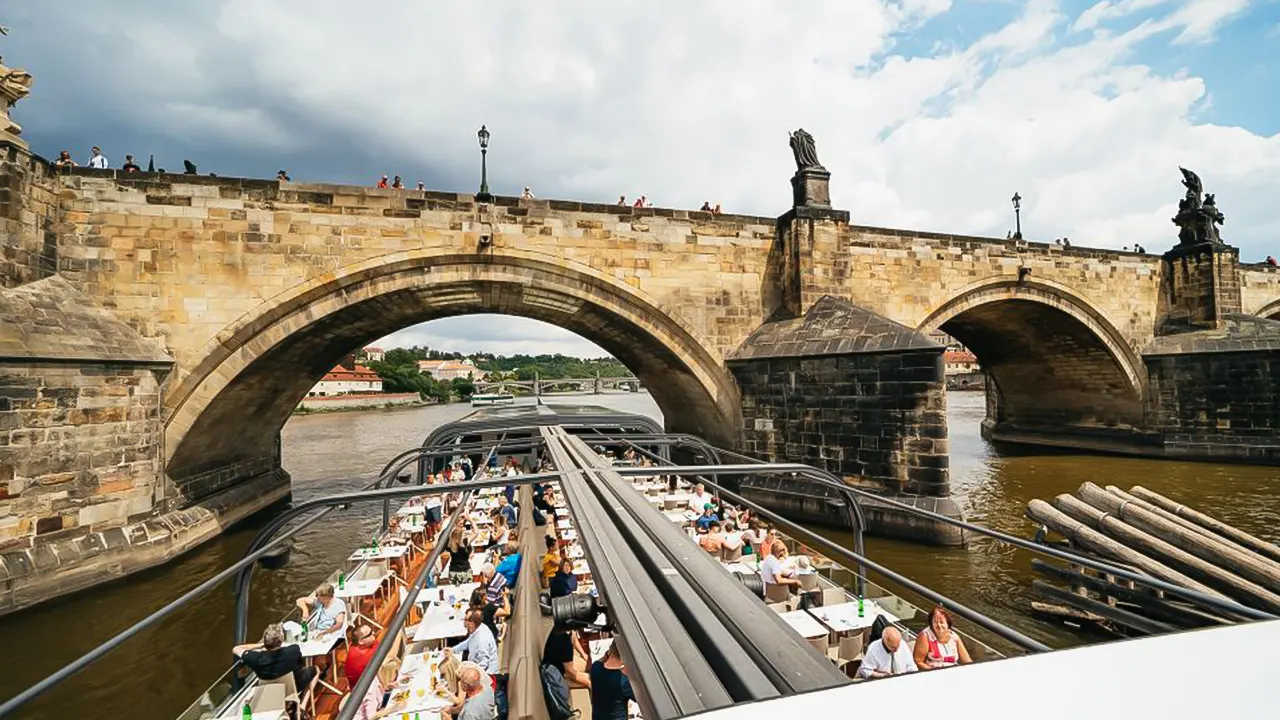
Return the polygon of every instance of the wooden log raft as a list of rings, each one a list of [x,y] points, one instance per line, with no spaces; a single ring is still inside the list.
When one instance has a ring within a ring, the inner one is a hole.
[[[1210,530],[1275,561],[1280,561],[1280,547],[1195,510],[1185,506],[1140,486],[1135,486],[1129,490],[1131,494],[1166,510],[1176,516],[1184,518]]]
[[[1175,546],[1179,549],[1235,574],[1272,593],[1280,592],[1280,565],[1251,553],[1239,551],[1222,542],[1188,530],[1100,488],[1086,481],[1076,493],[1086,504],[1119,518],[1129,525]],[[1280,596],[1270,595],[1279,603]]]
[[[1127,524],[1115,515],[1099,509],[1071,495],[1063,494],[1056,498],[1055,507],[1071,517],[1101,531],[1135,549],[1221,591],[1235,599],[1252,607],[1280,611],[1280,596],[1275,595],[1219,566],[1195,556],[1155,536]],[[1092,487],[1111,499],[1119,500],[1094,486]]]
[[[1179,572],[1140,553],[1070,517],[1043,500],[1033,499],[1028,503],[1026,513],[1028,517],[1091,552],[1131,566],[1158,579],[1209,595],[1226,599],[1221,593]]]
[[[1270,560],[1270,559],[1252,550],[1206,528],[1169,512],[1164,509],[1127,492],[1116,486],[1110,485],[1105,487],[1106,491],[1136,506],[1153,513],[1166,520],[1190,531],[1217,541],[1240,552],[1251,554],[1261,560]]]

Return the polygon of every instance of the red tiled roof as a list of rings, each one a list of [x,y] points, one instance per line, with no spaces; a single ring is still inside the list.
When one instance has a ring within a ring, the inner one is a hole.
[[[949,364],[952,363],[977,363],[977,358],[973,353],[966,351],[946,351],[944,354],[944,362]]]
[[[370,353],[375,352],[380,353],[384,352],[384,349],[374,346],[364,347],[364,352]]]
[[[333,382],[340,381],[355,381],[372,382],[380,379],[377,373],[364,366],[356,365],[354,369],[348,369],[341,366],[337,366],[327,373],[321,380]]]

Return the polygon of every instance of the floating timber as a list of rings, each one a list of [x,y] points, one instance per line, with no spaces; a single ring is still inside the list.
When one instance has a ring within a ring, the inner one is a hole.
[[[1280,614],[1280,547],[1137,485],[1127,492],[1113,486],[1103,488],[1086,481],[1074,495],[1061,494],[1050,502],[1036,499],[1027,504],[1026,516],[1041,526],[1036,541],[1052,543],[1051,533],[1062,537],[1076,552],[1208,595],[1229,598],[1245,606]],[[1064,566],[1033,559],[1033,570],[1068,587],[1033,581],[1035,594],[1049,602],[1032,602],[1032,611],[1041,616],[1129,635],[1139,635],[1238,622],[1239,618],[1219,610],[1206,608],[1130,581],[1076,565]]]

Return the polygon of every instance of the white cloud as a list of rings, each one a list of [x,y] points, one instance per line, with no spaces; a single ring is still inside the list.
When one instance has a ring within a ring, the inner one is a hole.
[[[447,352],[484,352],[502,355],[527,354],[562,354],[568,356],[587,358],[607,357],[609,353],[578,335],[554,325],[531,319],[499,315],[482,314],[441,319],[406,328],[370,344],[386,349],[398,347],[424,346]]]
[[[404,3],[370,9],[337,0],[222,0],[197,11],[156,5],[147,11],[82,3],[85,13],[25,8],[27,14],[49,13],[46,32],[77,37],[77,44],[55,44],[64,58],[133,27],[135,39],[113,81],[128,89],[130,119],[170,132],[173,105],[224,109],[197,125],[201,134],[218,133],[228,148],[263,156],[267,175],[277,167],[270,152],[297,149],[291,118],[303,118],[342,143],[312,151],[333,157],[333,172],[350,172],[352,153],[380,159],[359,174],[369,177],[407,165],[430,167],[458,189],[473,186],[477,163],[474,133],[482,122],[491,129],[490,180],[497,191],[514,192],[529,184],[539,196],[605,201],[645,193],[659,206],[696,207],[707,199],[733,211],[775,216],[787,208],[792,167],[785,133],[801,125],[816,135],[820,159],[833,173],[833,200],[859,223],[1004,237],[1013,219],[1008,199],[1016,189],[1024,196],[1024,231],[1033,240],[1070,236],[1076,245],[1167,247],[1176,239],[1168,208],[1180,195],[1178,164],[1198,170],[1230,219],[1224,235],[1252,259],[1274,251],[1274,198],[1280,189],[1280,138],[1204,122],[1210,90],[1194,69],[1162,75],[1142,62],[1143,53],[1167,42],[1203,42],[1248,7],[1248,0],[1105,0],[1072,19],[1052,0],[1031,0],[1010,23],[967,45],[941,36],[931,58],[894,55],[906,32],[925,34],[956,23],[927,22],[945,12],[960,13],[948,0],[692,3],[656,9],[637,0],[585,4],[552,0],[495,7],[462,2]],[[1095,32],[1060,40],[1067,27]],[[155,29],[170,22],[168,40]]]

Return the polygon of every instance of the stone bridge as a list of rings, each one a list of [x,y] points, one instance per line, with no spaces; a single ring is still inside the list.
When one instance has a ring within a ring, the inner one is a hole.
[[[86,537],[172,549],[190,519],[200,537],[289,491],[279,456],[279,431],[308,389],[343,355],[407,325],[465,313],[502,313],[543,320],[576,332],[620,358],[650,391],[672,431],[692,433],[763,456],[808,461],[883,490],[950,508],[942,350],[927,335],[942,329],[971,348],[989,377],[987,432],[990,437],[1152,455],[1280,463],[1280,355],[1274,323],[1249,317],[1280,315],[1280,272],[1241,264],[1230,246],[1175,251],[1163,256],[855,225],[846,213],[800,197],[778,218],[501,197],[482,205],[470,194],[79,169],[61,174],[17,144],[7,144],[0,168],[0,273],[4,330],[0,342],[0,547],[18,548],[33,565],[40,547],[66,547],[41,562],[75,563]],[[51,585],[8,597],[13,607],[63,590]]]
[[[638,391],[640,387],[638,379],[634,377],[596,377],[587,378],[545,378],[536,377],[531,380],[479,380],[474,382],[476,390],[483,393],[498,392],[506,392],[516,388],[524,390],[535,396],[561,391],[565,388],[572,388],[572,392],[590,392],[599,394],[608,389],[622,390],[633,389]]]

